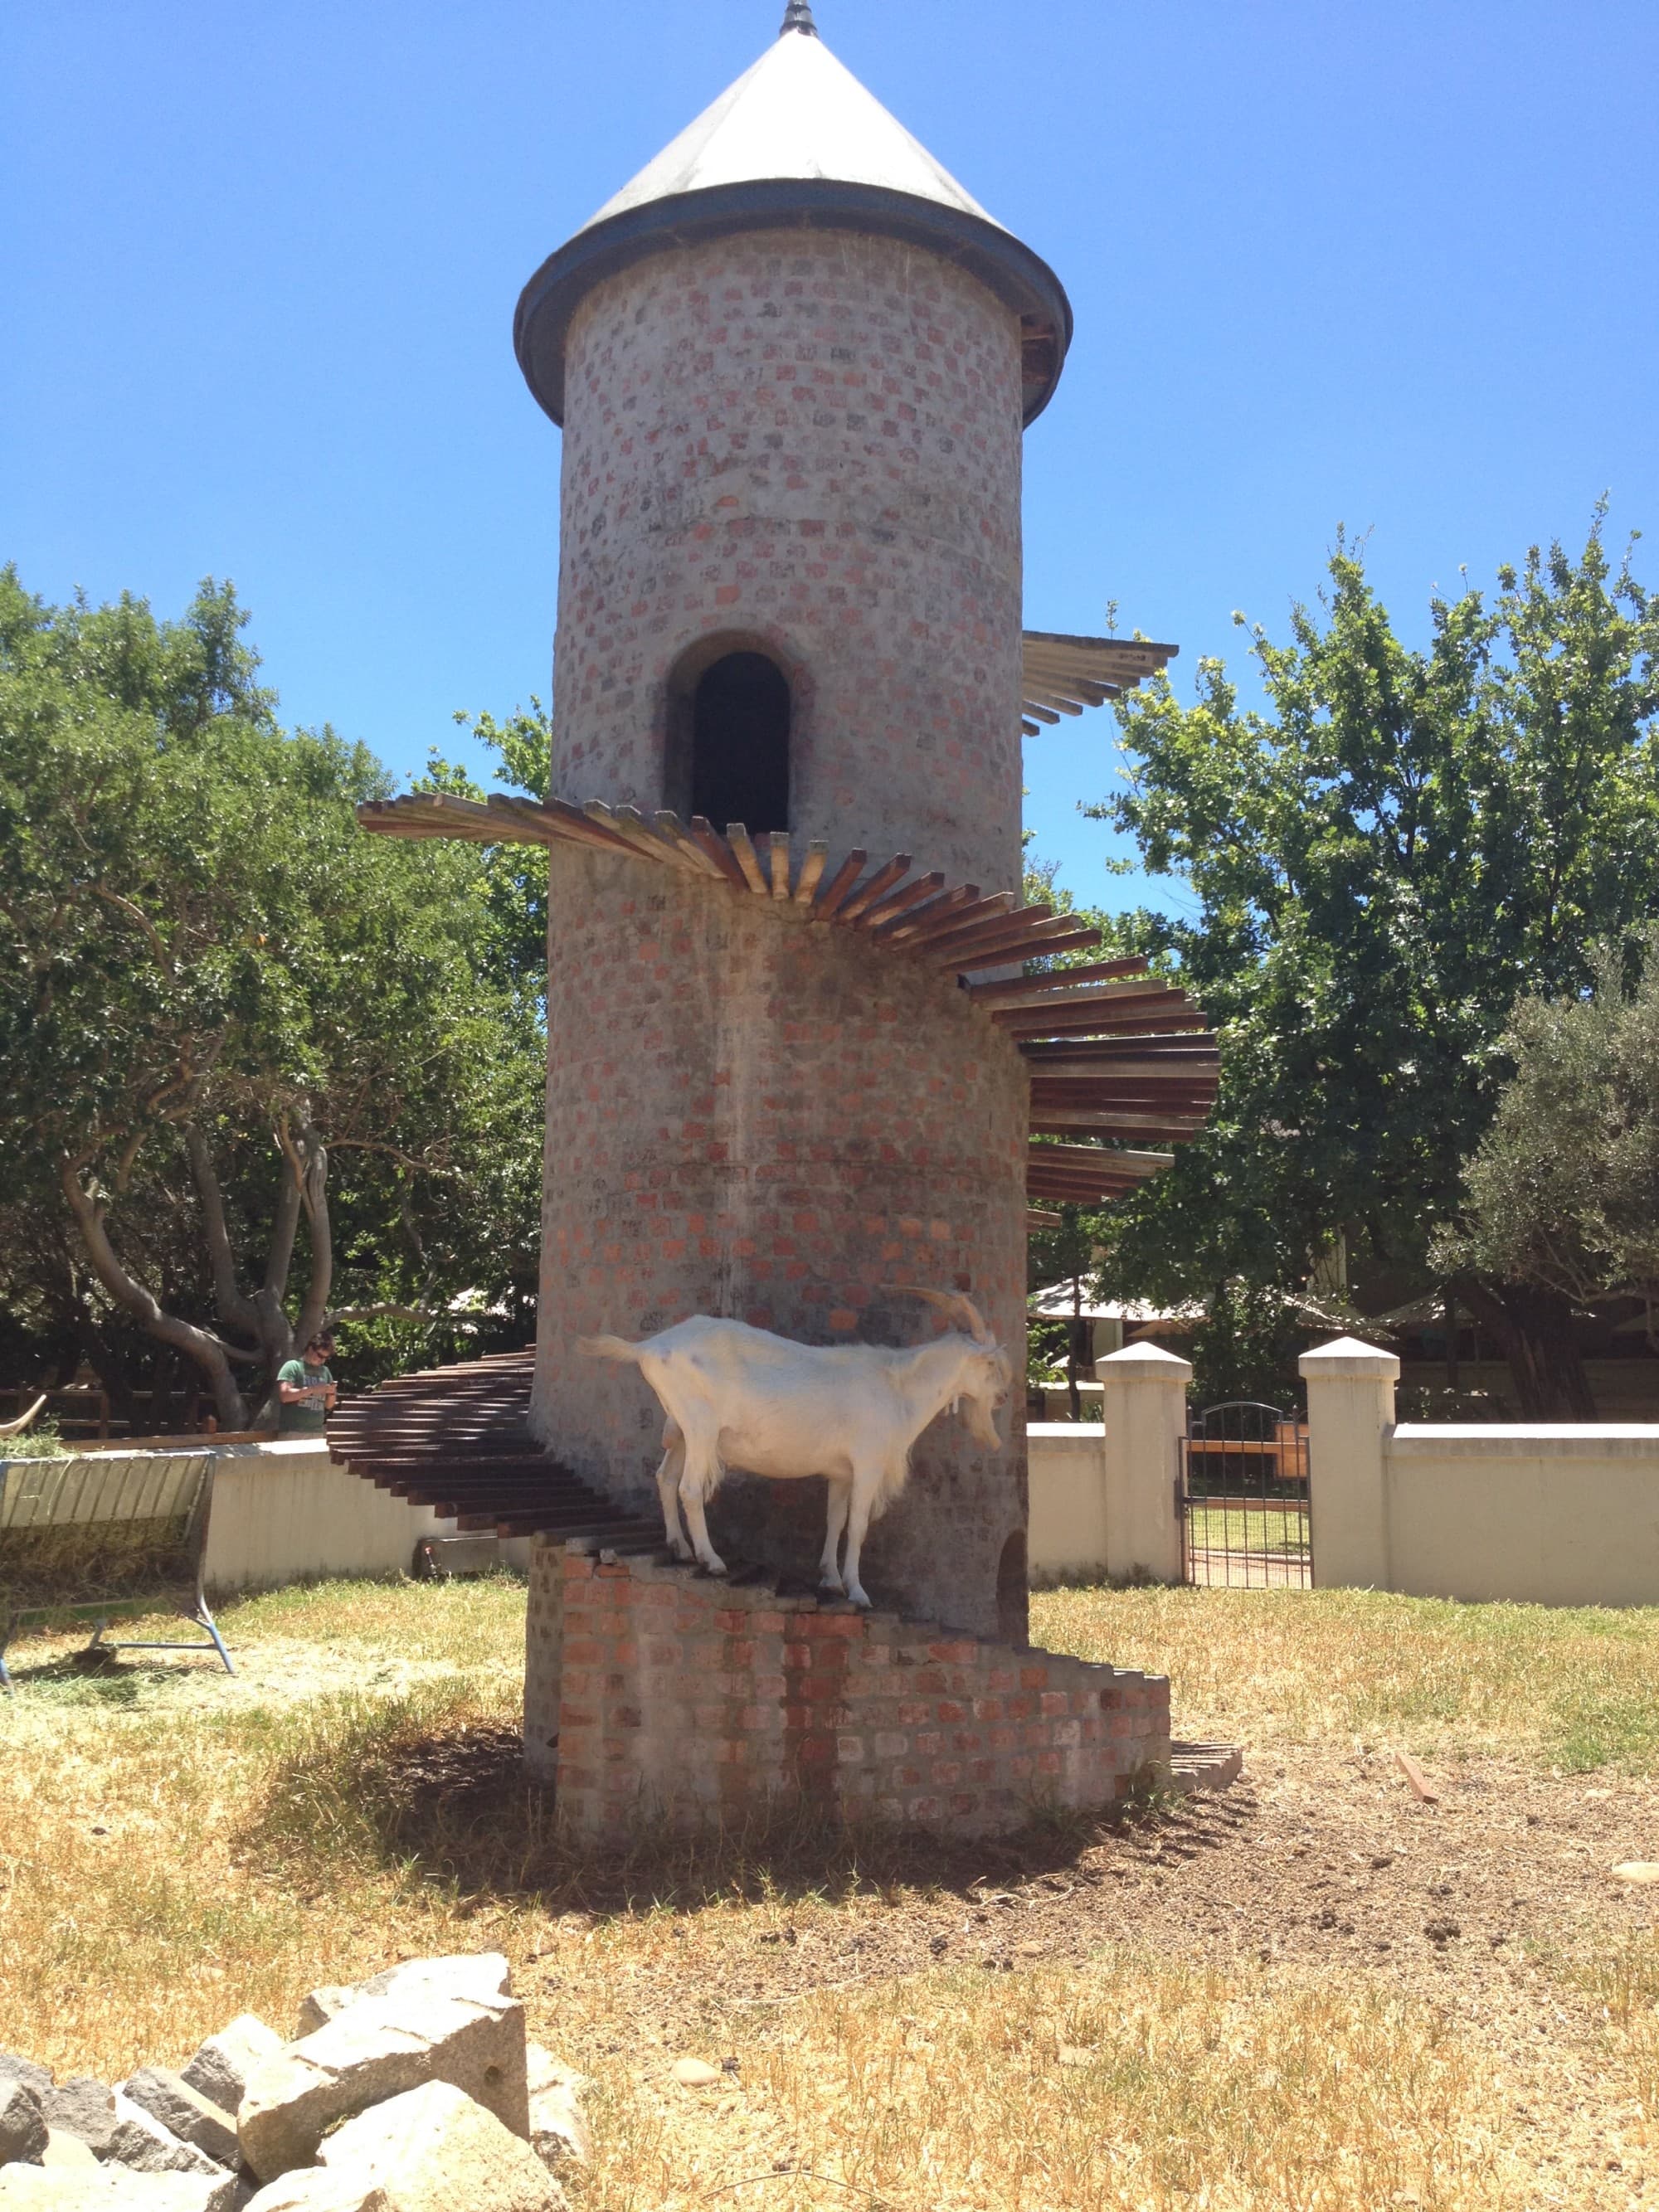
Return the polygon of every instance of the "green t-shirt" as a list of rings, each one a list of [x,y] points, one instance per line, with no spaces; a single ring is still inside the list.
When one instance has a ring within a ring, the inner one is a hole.
[[[321,1399],[298,1404],[278,1402],[277,1435],[323,1434],[327,1412]],[[278,1382],[304,1387],[331,1383],[334,1380],[328,1367],[308,1368],[301,1359],[294,1359],[284,1364],[278,1371]]]

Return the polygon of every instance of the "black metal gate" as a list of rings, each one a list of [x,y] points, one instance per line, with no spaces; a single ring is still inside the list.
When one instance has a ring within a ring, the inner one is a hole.
[[[1242,1401],[1217,1406],[1191,1416],[1182,1446],[1177,1507],[1183,1522],[1185,1578],[1200,1587],[1309,1588],[1312,1581],[1311,1525],[1306,1425],[1269,1405]]]

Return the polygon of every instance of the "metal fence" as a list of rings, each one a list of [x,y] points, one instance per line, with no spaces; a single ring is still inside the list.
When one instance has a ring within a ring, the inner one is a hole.
[[[0,1687],[13,1687],[5,1664],[5,1649],[21,1627],[82,1620],[95,1624],[90,1649],[214,1649],[228,1673],[234,1669],[204,1598],[203,1574],[214,1473],[213,1456],[205,1451],[180,1455],[82,1455],[0,1462]],[[111,1643],[103,1632],[112,1620],[171,1611],[183,1614],[207,1631],[208,1643]]]
[[[1311,1584],[1312,1535],[1306,1426],[1271,1405],[1236,1401],[1192,1415],[1182,1446],[1178,1502],[1183,1524],[1186,1580],[1202,1587],[1308,1588]]]

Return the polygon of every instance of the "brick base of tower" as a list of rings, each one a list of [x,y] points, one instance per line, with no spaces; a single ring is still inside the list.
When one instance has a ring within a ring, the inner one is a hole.
[[[941,1326],[936,1310],[902,1293],[905,1284],[969,1292],[1012,1356],[1015,1381],[1000,1453],[988,1453],[946,1414],[918,1439],[905,1492],[870,1534],[861,1574],[874,1600],[970,1632],[1022,1644],[1026,1624],[1024,1368],[1027,1074],[1016,1048],[948,974],[781,902],[734,896],[721,884],[564,848],[550,854],[548,1146],[534,1423],[558,1458],[622,1503],[653,1510],[663,1413],[637,1371],[584,1358],[574,1340],[604,1331],[636,1340],[696,1313],[739,1319],[809,1344],[920,1344]],[[823,1481],[765,1482],[732,1475],[714,1501],[710,1530],[723,1557],[816,1577],[826,1512]]]
[[[540,1536],[532,1547],[525,1726],[526,1763],[532,1776],[555,1784],[558,1815],[574,1840],[612,1848],[637,1843],[646,1825],[679,1833],[745,1826],[803,1807],[833,1824],[863,1822],[973,1838],[1014,1831],[1042,1808],[1103,1810],[1143,1781],[1167,1778],[1170,1757],[1169,1680],[946,1632],[940,1625],[782,1595],[765,1586],[726,1587],[684,1566],[605,1559]]]

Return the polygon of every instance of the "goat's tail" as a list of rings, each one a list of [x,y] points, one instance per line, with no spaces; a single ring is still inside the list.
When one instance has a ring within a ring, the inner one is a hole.
[[[590,1337],[580,1337],[576,1340],[576,1349],[582,1353],[617,1362],[636,1364],[643,1346],[629,1342],[613,1334],[602,1334]]]

